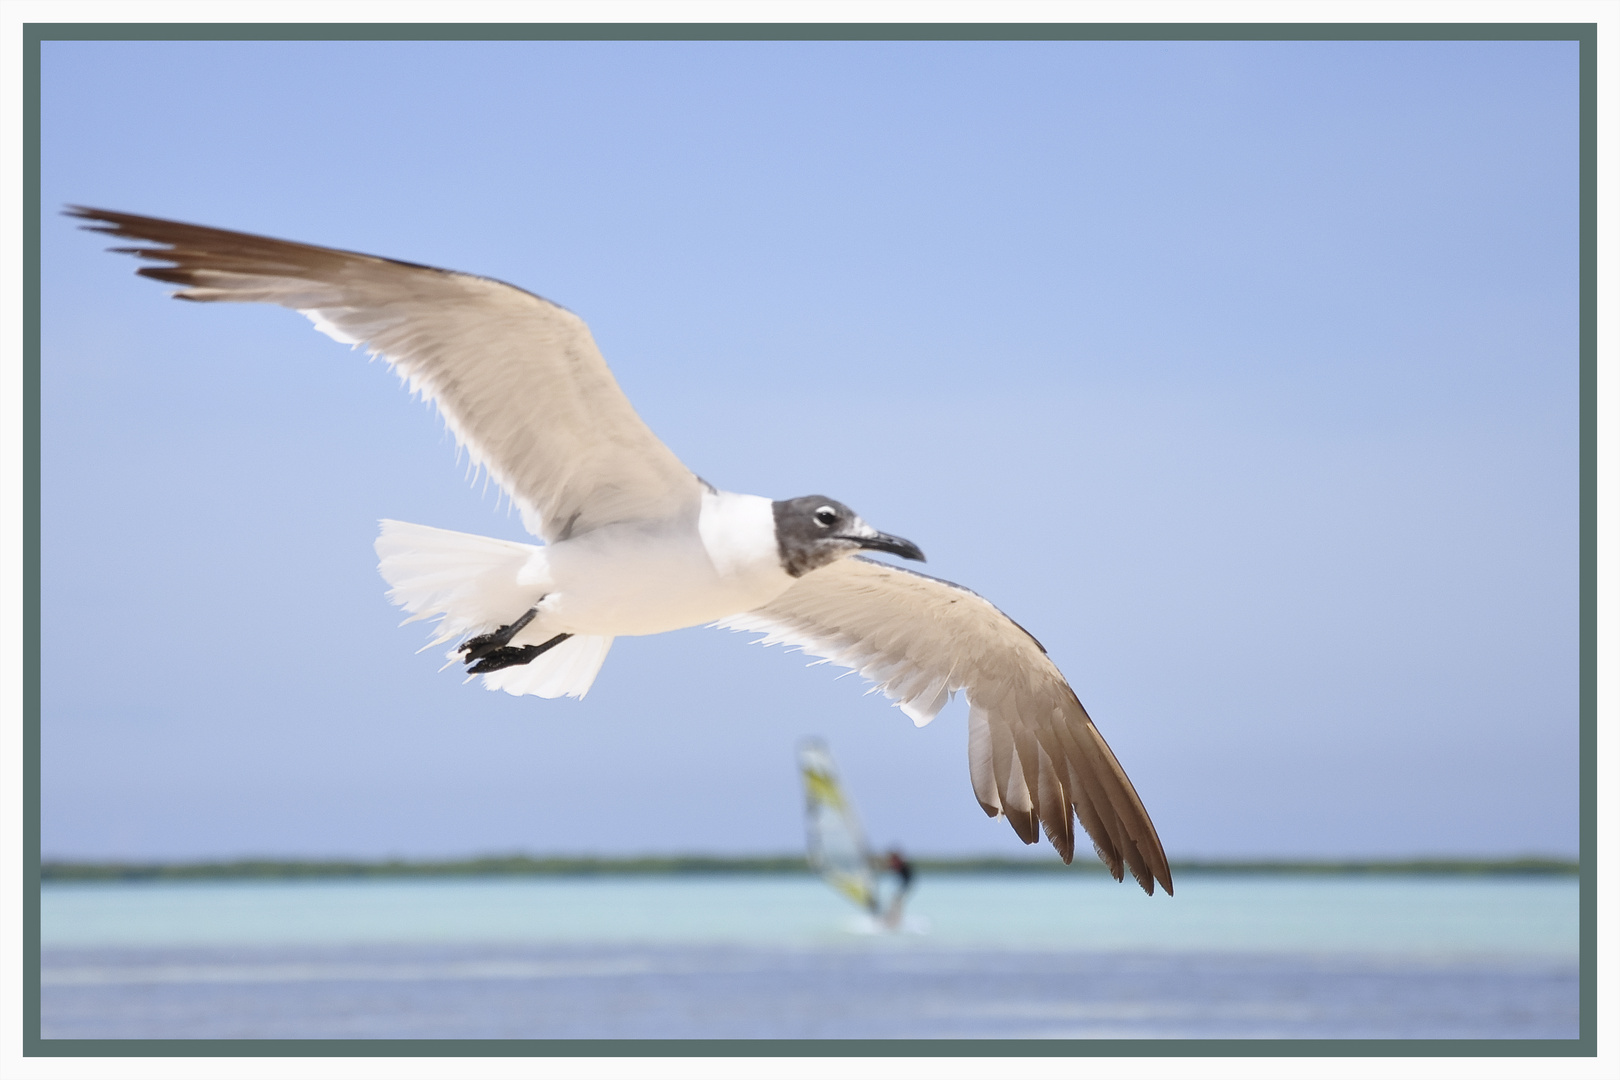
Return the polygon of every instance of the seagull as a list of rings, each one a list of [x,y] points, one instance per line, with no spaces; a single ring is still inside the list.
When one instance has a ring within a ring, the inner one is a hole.
[[[958,691],[969,704],[968,751],[972,789],[986,815],[1006,818],[1023,843],[1036,844],[1041,829],[1066,864],[1073,860],[1076,818],[1117,882],[1127,868],[1144,891],[1173,893],[1170,870],[1155,829],[1132,784],[1068,683],[1037,639],[983,598],[959,585],[868,558],[866,551],[925,561],[915,543],[874,529],[845,504],[820,494],[780,500],[718,490],[687,469],[642,421],[616,382],[582,318],[549,300],[497,280],[385,258],[127,213],[70,206],[83,228],[147,245],[110,249],[151,262],[137,273],[179,287],[172,296],[194,302],[266,302],[299,311],[331,339],[382,356],[412,391],[433,401],[458,442],[514,502],[537,546],[385,519],[375,546],[390,600],[415,620],[438,619],[429,647],[455,641],[449,656],[489,689],[548,698],[585,695],[616,636],[653,634],[703,624],[748,631],[857,672],[899,705],[918,727],[929,723]]]

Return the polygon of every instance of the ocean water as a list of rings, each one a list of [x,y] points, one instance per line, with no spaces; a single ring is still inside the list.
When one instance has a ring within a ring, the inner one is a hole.
[[[902,933],[886,933],[809,875],[636,876],[54,884],[42,888],[42,1036],[52,1038],[1575,1038],[1578,1033],[1578,887],[1571,877],[1323,877],[1183,874],[1176,897],[1148,896],[1095,874],[937,874],[919,880]]]

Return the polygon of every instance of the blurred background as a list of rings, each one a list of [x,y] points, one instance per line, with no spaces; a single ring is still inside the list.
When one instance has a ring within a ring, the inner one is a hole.
[[[1577,845],[1577,63],[1575,43],[46,42],[43,53],[43,850],[47,858],[168,860],[241,856],[435,857],[505,851],[601,854],[791,851],[802,835],[791,745],[804,733],[830,739],[876,841],[941,855],[1025,850],[971,798],[961,701],[922,731],[852,678],[716,630],[620,639],[585,701],[518,699],[463,684],[386,601],[371,546],[379,517],[523,539],[516,514],[467,472],[441,422],[388,374],[281,309],[179,304],[56,212],[68,202],[177,218],[481,273],[536,291],[582,314],[643,418],[696,472],[723,488],[780,497],[826,492],[928,552],[928,571],[979,591],[1031,630],[1064,670],[1135,782],[1173,858],[1574,855]]]

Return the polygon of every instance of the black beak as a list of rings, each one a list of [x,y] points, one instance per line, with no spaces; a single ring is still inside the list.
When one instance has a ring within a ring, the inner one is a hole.
[[[905,539],[873,531],[872,536],[849,536],[844,538],[853,541],[865,549],[880,551],[917,561],[926,562],[925,556],[915,544]]]

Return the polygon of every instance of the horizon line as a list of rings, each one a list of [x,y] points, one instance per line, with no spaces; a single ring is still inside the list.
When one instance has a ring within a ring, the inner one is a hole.
[[[249,857],[197,860],[101,860],[43,859],[40,865],[41,882],[376,877],[655,875],[750,873],[812,873],[803,854],[720,855],[700,854],[617,856],[533,855],[520,853],[444,859],[377,859]],[[1578,875],[1580,861],[1563,856],[1524,855],[1501,858],[1451,856],[1363,859],[1323,858],[1173,859],[1175,872],[1300,875]],[[1010,856],[915,856],[909,860],[918,870],[934,873],[1106,873],[1101,862],[1066,865],[1054,859]]]

